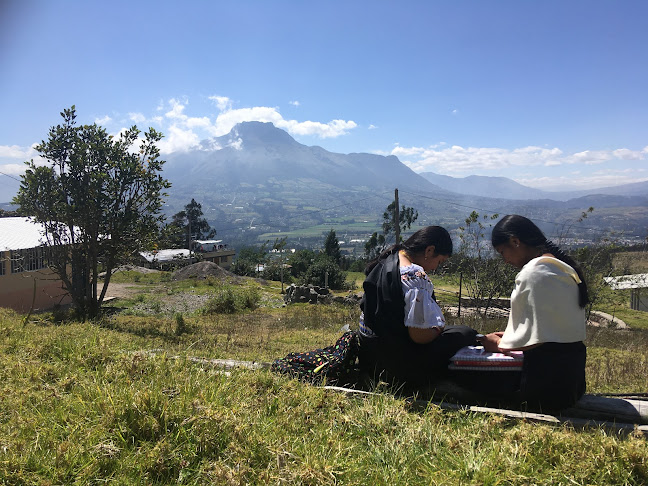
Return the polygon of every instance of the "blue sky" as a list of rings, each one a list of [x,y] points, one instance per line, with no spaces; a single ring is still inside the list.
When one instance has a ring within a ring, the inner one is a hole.
[[[247,120],[271,121],[303,143],[342,153],[359,152],[393,154],[417,172],[428,171],[459,177],[473,174],[508,177],[530,186],[550,190],[606,186],[648,180],[648,1],[495,0],[355,1],[184,1],[0,0],[0,173],[0,201],[10,199],[19,184],[14,179],[24,170],[22,162],[35,156],[32,145],[46,138],[49,127],[59,123],[61,110],[75,103],[80,123],[99,122],[113,134],[134,123],[145,130],[149,125],[164,132],[163,153],[189,149],[202,139],[227,133],[235,123]]]

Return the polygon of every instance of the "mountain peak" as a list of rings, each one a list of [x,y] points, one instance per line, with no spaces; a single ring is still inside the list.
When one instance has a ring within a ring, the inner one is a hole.
[[[240,138],[244,145],[291,145],[297,143],[287,132],[274,126],[272,122],[247,121],[236,124],[226,137],[230,140],[234,141]]]

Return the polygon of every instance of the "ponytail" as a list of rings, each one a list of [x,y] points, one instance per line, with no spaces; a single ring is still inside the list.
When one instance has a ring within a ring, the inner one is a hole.
[[[578,275],[581,283],[578,283],[579,297],[579,305],[582,309],[590,302],[587,285],[585,281],[584,274],[579,264],[559,247],[550,240],[546,238],[544,245],[545,252],[550,253],[560,260],[574,269]]]

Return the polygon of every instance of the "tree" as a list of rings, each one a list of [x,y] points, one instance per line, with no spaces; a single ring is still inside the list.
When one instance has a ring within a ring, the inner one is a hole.
[[[365,258],[370,261],[379,255],[386,247],[392,235],[395,235],[395,231],[398,223],[401,235],[415,222],[418,217],[418,212],[413,208],[402,205],[399,211],[397,224],[396,217],[396,213],[397,203],[395,199],[388,206],[383,214],[382,233],[374,232],[365,244]],[[404,239],[400,236],[398,244]]]
[[[342,256],[340,248],[338,239],[337,239],[335,230],[331,229],[327,235],[324,244],[324,253],[330,257],[334,261],[339,265],[341,264],[342,260]]]
[[[204,240],[213,238],[216,234],[216,230],[212,229],[207,221],[203,216],[202,205],[192,198],[190,203],[186,204],[183,210],[173,215],[172,221],[164,230],[170,244],[175,247],[188,247],[191,240]]]
[[[499,214],[481,215],[473,210],[465,220],[465,224],[459,228],[460,247],[457,257],[453,258],[459,271],[466,277],[463,281],[466,291],[474,306],[486,316],[488,309],[493,306],[493,300],[503,295],[508,295],[513,287],[515,270],[496,255],[486,235],[493,221],[498,218]]]
[[[308,269],[313,263],[316,256],[314,251],[309,249],[301,249],[288,256],[288,263],[290,266],[291,275],[294,277],[300,277],[305,274]]]
[[[163,191],[171,185],[160,175],[164,161],[160,160],[157,145],[163,135],[151,128],[140,142],[139,150],[132,150],[140,134],[136,126],[126,130],[118,138],[108,135],[105,129],[96,124],[77,126],[75,105],[61,113],[64,122],[50,129],[47,141],[43,141],[35,148],[48,164],[36,165],[33,160],[27,163],[28,168],[22,178],[21,185],[13,203],[18,205],[21,214],[33,217],[44,226],[49,265],[61,279],[81,318],[94,317],[98,314],[114,269],[152,242],[162,218],[159,212],[162,203]],[[106,276],[100,294],[98,288],[100,266],[105,270]]]
[[[259,247],[253,246],[241,247],[231,268],[233,273],[244,276],[256,276],[257,270],[257,265],[266,263],[268,251],[267,251],[268,241]]]
[[[327,283],[329,288],[336,290],[344,289],[346,285],[346,274],[336,263],[332,258],[322,253],[315,257],[315,261],[309,267],[303,275],[301,279],[305,284],[310,284],[322,287]]]

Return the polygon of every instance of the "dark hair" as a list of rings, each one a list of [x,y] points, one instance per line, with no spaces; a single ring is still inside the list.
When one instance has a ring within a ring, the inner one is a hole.
[[[393,245],[382,253],[368,264],[365,270],[367,276],[380,260],[384,259],[388,256],[397,252],[403,250],[408,254],[413,256],[425,251],[428,247],[433,245],[435,249],[434,255],[444,255],[451,256],[453,249],[452,241],[449,233],[445,228],[438,226],[428,226],[418,230],[402,243]]]
[[[550,240],[547,239],[543,233],[532,221],[525,217],[518,215],[506,215],[495,226],[492,231],[491,240],[493,247],[508,243],[511,237],[516,237],[524,244],[531,247],[536,248],[544,253],[550,253],[560,260],[572,267],[577,273],[581,281],[578,285],[579,291],[579,306],[583,308],[590,302],[589,298],[588,291],[583,272],[576,261]]]

